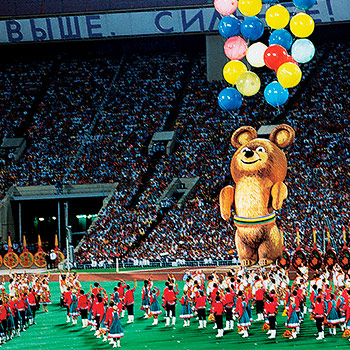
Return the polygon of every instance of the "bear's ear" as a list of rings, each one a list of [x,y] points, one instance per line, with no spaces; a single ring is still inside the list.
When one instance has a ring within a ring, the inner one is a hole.
[[[295,133],[294,129],[290,126],[285,124],[281,124],[281,125],[276,126],[272,131],[269,137],[269,140],[274,143],[281,148],[284,148],[292,144],[295,138]]]
[[[238,148],[246,144],[257,137],[257,133],[255,129],[253,127],[249,126],[243,126],[236,130],[233,134],[231,138],[231,144],[236,148]]]

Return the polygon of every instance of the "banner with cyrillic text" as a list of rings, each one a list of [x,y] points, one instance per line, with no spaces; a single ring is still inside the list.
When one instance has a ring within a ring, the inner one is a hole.
[[[182,33],[211,32],[216,31],[221,17],[212,6],[198,9],[182,9],[159,11],[151,11],[112,13],[82,15],[59,17],[47,17],[4,20],[0,22],[0,43],[12,43],[37,41],[70,40],[89,39],[130,36],[170,34]],[[307,12],[311,15],[316,23],[342,22],[350,20],[350,11],[349,0],[320,0]],[[300,11],[291,3],[282,3],[292,15]],[[258,17],[264,19],[268,5],[264,5]],[[244,18],[237,10],[236,15],[240,20]]]

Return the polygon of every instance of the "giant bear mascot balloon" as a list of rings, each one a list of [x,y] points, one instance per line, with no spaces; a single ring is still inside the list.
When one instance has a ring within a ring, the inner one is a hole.
[[[227,221],[231,216],[231,208],[233,204],[235,209],[234,222],[237,228],[235,241],[242,266],[250,266],[258,262],[262,266],[269,265],[282,255],[282,240],[276,222],[276,215],[275,210],[279,210],[288,194],[287,186],[283,183],[287,172],[287,162],[284,152],[280,149],[288,146],[294,141],[295,132],[290,126],[283,124],[275,127],[267,139],[257,138],[257,132],[253,127],[247,126],[240,127],[232,135],[231,142],[234,147],[238,148],[231,161],[231,174],[236,186],[227,186],[220,191],[220,209],[222,218]]]

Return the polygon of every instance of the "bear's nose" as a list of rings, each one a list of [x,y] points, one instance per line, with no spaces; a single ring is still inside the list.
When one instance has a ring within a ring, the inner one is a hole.
[[[254,154],[255,153],[251,150],[246,150],[245,153],[245,157],[248,158],[252,157]]]

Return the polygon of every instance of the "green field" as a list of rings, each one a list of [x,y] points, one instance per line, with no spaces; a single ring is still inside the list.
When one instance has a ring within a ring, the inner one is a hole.
[[[158,326],[151,326],[153,319],[143,319],[143,312],[139,309],[141,302],[141,283],[135,293],[135,324],[127,325],[127,316],[122,321],[125,336],[121,341],[122,348],[133,350],[139,349],[156,350],[177,349],[200,350],[215,349],[222,350],[233,349],[246,350],[257,349],[261,350],[300,349],[316,350],[320,348],[325,349],[350,349],[350,342],[345,338],[341,338],[341,332],[338,328],[338,334],[334,337],[329,336],[326,329],[326,340],[316,341],[314,335],[316,331],[315,324],[308,319],[303,323],[299,337],[295,340],[291,340],[281,337],[285,330],[284,323],[285,317],[281,317],[281,311],[278,317],[277,336],[275,340],[268,340],[266,333],[261,331],[262,322],[254,322],[250,330],[250,335],[248,339],[243,339],[237,334],[237,330],[225,332],[224,337],[218,340],[215,336],[217,332],[212,329],[213,322],[209,322],[206,330],[197,329],[199,322],[192,318],[191,326],[187,328],[182,328],[183,322],[178,318],[175,328],[164,327],[163,313],[160,317],[160,322]],[[86,350],[105,349],[112,349],[111,345],[103,343],[101,339],[96,339],[88,328],[82,330],[80,319],[78,319],[78,325],[66,324],[66,315],[65,310],[59,307],[59,290],[57,282],[50,282],[53,304],[48,306],[49,312],[45,313],[39,312],[36,317],[36,325],[31,326],[27,331],[21,333],[21,337],[16,337],[7,343],[2,345],[2,349],[34,350],[41,349],[53,350],[68,349],[82,349]],[[102,282],[102,286],[110,293],[115,285],[111,282]],[[157,282],[156,285],[162,290],[165,282]],[[83,282],[83,287],[88,290],[90,282]],[[179,304],[177,310],[177,317],[180,312]]]

